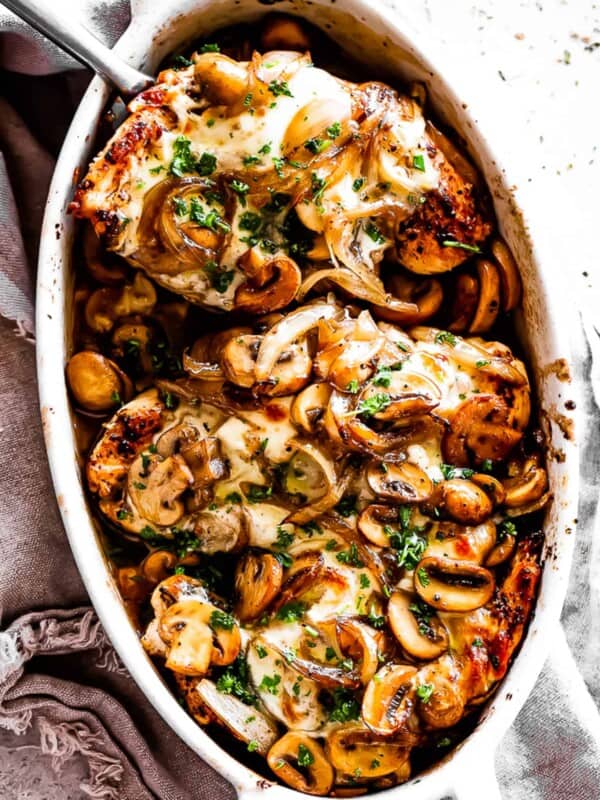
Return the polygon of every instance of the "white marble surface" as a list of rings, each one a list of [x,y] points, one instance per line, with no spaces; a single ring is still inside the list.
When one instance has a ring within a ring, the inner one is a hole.
[[[478,3],[460,0],[383,0],[388,7],[402,9],[417,30],[421,30],[435,42],[436,60],[471,110],[478,125],[508,170],[519,206],[526,208],[543,268],[561,277],[566,301],[587,307],[600,320],[600,271],[597,265],[597,237],[600,230],[600,202],[597,188],[600,183],[600,5],[587,0],[491,0]]]

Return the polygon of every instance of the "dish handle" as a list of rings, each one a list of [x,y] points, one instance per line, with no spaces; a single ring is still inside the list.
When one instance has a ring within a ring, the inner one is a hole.
[[[456,771],[452,784],[451,796],[456,800],[494,800],[503,800],[495,773],[494,760],[494,753],[490,755],[479,754],[477,760],[470,762],[467,769],[464,762],[460,762],[461,769]]]

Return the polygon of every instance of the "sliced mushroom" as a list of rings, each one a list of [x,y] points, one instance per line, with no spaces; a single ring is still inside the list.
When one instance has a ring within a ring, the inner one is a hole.
[[[497,461],[504,460],[522,437],[522,433],[509,425],[509,410],[504,400],[496,395],[480,394],[466,400],[457,408],[452,417],[451,424],[444,437],[442,444],[444,456],[447,462],[461,466],[468,466],[472,456],[477,464],[487,460]]]
[[[302,339],[283,352],[274,367],[273,372],[269,380],[262,383],[256,387],[257,394],[265,394],[269,396],[282,396],[294,394],[304,388],[310,379],[313,362],[310,356],[306,339]]]
[[[509,508],[517,508],[527,505],[540,499],[547,487],[547,477],[546,470],[540,467],[536,457],[526,459],[521,465],[517,474],[503,481],[503,485],[506,493],[504,503]]]
[[[333,785],[334,775],[333,769],[326,757],[321,746],[312,738],[300,733],[290,731],[271,747],[267,757],[268,764],[277,776],[295,790],[314,795],[326,795]]]
[[[280,590],[282,585],[283,569],[281,563],[274,555],[267,553],[256,553],[248,550],[240,559],[236,565],[235,582],[236,603],[235,611],[241,622],[247,622],[260,616],[268,607]]]
[[[437,658],[447,651],[449,642],[448,632],[433,610],[414,596],[401,591],[395,591],[390,598],[387,611],[389,624],[396,638],[406,653],[411,656],[420,660],[429,660]]]
[[[506,493],[503,484],[496,478],[485,473],[476,473],[471,476],[470,480],[484,490],[492,502],[495,507],[504,504]]]
[[[488,331],[494,323],[500,309],[500,278],[498,269],[493,263],[485,259],[478,259],[476,263],[479,281],[479,296],[477,306],[469,327],[470,333],[482,333]]]
[[[234,661],[240,651],[241,643],[239,628],[232,618],[222,614],[214,605],[193,599],[183,599],[169,606],[158,621],[158,632],[168,648],[166,667],[176,672],[188,675],[205,675],[211,664],[222,666],[230,664]]]
[[[492,549],[485,561],[485,567],[495,567],[507,561],[514,554],[516,547],[516,537],[509,534],[505,534]]]
[[[440,508],[454,520],[467,525],[477,525],[489,518],[493,510],[493,503],[483,489],[471,480],[457,479],[451,479],[441,483],[436,487],[436,491],[432,501],[436,507]]]
[[[84,232],[83,243],[84,258],[88,269],[94,279],[100,283],[112,285],[121,283],[127,277],[127,265],[114,254],[102,247],[99,239],[91,225],[86,225]]]
[[[380,547],[389,547],[390,542],[388,534],[385,529],[390,526],[398,523],[398,509],[389,505],[372,504],[364,509],[359,516],[357,523],[359,531],[373,544]]]
[[[502,307],[504,311],[509,311],[517,307],[519,303],[521,294],[521,282],[518,268],[510,250],[504,241],[499,238],[492,240],[491,248],[492,254],[498,267],[502,284]]]
[[[465,699],[455,670],[448,669],[444,675],[441,664],[434,663],[420,670],[418,678],[421,685],[430,686],[432,690],[426,701],[420,699],[417,705],[417,711],[420,717],[429,728],[438,729],[448,728],[458,723],[464,714],[465,704]]]
[[[67,380],[74,399],[78,406],[87,411],[100,413],[108,411],[129,400],[132,394],[132,385],[129,379],[116,363],[97,352],[84,350],[72,356],[67,365],[66,372]]]
[[[347,670],[340,666],[331,665],[302,658],[289,654],[288,659],[290,666],[294,668],[298,673],[324,688],[332,690],[339,688],[351,690],[359,688],[361,681],[357,672],[353,669]]]
[[[166,579],[172,572],[176,565],[178,560],[176,555],[172,552],[167,550],[155,550],[147,555],[140,567],[141,572],[143,576],[151,585],[155,585]]]
[[[132,284],[127,284],[120,288],[104,287],[95,291],[87,301],[85,309],[85,319],[88,326],[97,333],[106,333],[112,329],[116,320],[134,314],[150,314],[157,301],[156,291],[152,282],[140,272],[136,272]]]
[[[467,273],[462,273],[456,277],[455,293],[452,306],[451,315],[452,322],[449,323],[448,330],[452,332],[459,333],[467,330],[477,307],[479,298],[479,285],[477,279],[473,276]]]
[[[429,605],[439,610],[457,612],[472,611],[486,604],[492,597],[495,586],[494,577],[488,570],[475,564],[458,561],[442,557],[426,557],[420,561],[415,571],[414,584],[416,592]]]
[[[331,394],[331,388],[328,383],[311,383],[295,397],[291,407],[291,417],[294,423],[301,428],[308,434],[313,434],[317,423],[323,416]]]
[[[293,301],[301,284],[302,274],[297,264],[289,257],[282,254],[276,256],[267,263],[265,270],[265,274],[260,283],[250,278],[238,287],[235,294],[234,305],[236,310],[253,314],[263,314],[283,308]]]
[[[256,379],[258,383],[268,382],[275,366],[281,356],[291,345],[317,326],[320,320],[329,319],[339,313],[336,306],[324,303],[317,303],[304,306],[288,314],[279,322],[274,325],[264,336],[258,352],[255,371]]]
[[[213,104],[231,106],[243,99],[246,93],[248,84],[248,72],[240,63],[220,53],[206,53],[196,57],[195,62],[195,77],[205,97]]]
[[[338,775],[360,783],[369,781],[394,773],[409,757],[411,746],[404,741],[397,742],[374,735],[372,731],[357,723],[351,723],[331,732],[326,741],[326,753]]]
[[[219,439],[213,436],[205,436],[180,448],[180,454],[190,469],[193,477],[193,488],[196,489],[210,486],[219,480],[226,478],[229,473],[229,467],[221,451],[221,443]]]
[[[163,459],[154,455],[143,454],[138,456],[131,466],[128,475],[128,494],[141,517],[151,523],[163,527],[175,525],[184,514],[184,504],[180,498],[184,491],[192,485],[193,479],[192,473],[181,456],[177,455]]]
[[[209,556],[220,552],[225,553],[240,549],[246,544],[248,533],[248,523],[242,507],[236,505],[231,507],[210,509],[201,512],[194,518],[194,531],[200,543],[199,550]]]
[[[256,708],[251,708],[233,695],[220,692],[213,681],[204,678],[197,683],[191,695],[196,694],[203,707],[209,711],[211,716],[230,731],[236,738],[247,744],[253,743],[253,750],[266,757],[269,750],[277,740],[278,732],[277,726],[264,714]]]
[[[417,310],[413,313],[405,310],[397,312],[394,307],[378,306],[372,306],[373,314],[377,317],[392,322],[396,322],[402,325],[417,325],[425,322],[437,313],[443,301],[444,293],[440,281],[434,278],[416,279],[405,274],[398,272],[390,277],[388,287],[394,297],[415,305]]]
[[[459,561],[467,561],[482,565],[496,543],[496,524],[489,519],[476,526],[463,526],[453,522],[440,522],[431,526],[428,535],[428,544],[425,552],[426,556],[439,556],[453,559]]]
[[[221,353],[221,365],[226,378],[234,384],[247,388],[252,387],[255,382],[255,368],[256,356],[263,337],[259,335],[247,334],[231,338],[223,347]]]
[[[375,733],[382,736],[392,736],[407,724],[414,708],[417,670],[413,667],[401,664],[387,664],[375,675],[367,686],[362,703],[362,718],[366,725]]]
[[[433,491],[433,483],[426,473],[419,467],[409,462],[405,462],[398,464],[391,462],[373,462],[367,467],[366,476],[369,486],[377,496],[387,500],[402,503],[416,503],[425,502],[431,495]]]

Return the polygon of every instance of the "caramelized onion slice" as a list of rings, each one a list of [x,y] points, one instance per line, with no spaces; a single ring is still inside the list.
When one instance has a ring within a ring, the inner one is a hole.
[[[215,719],[232,733],[238,739],[247,744],[253,742],[253,749],[261,755],[265,757],[276,740],[278,735],[277,725],[258,709],[250,707],[232,695],[220,692],[214,682],[204,678],[197,685],[193,691],[198,695],[203,707],[209,711],[211,717]]]
[[[494,577],[490,571],[473,563],[457,561],[443,557],[426,557],[420,561],[415,571],[414,584],[416,592],[429,605],[439,610],[455,612],[465,612],[472,611],[486,604],[492,597],[495,587]]]

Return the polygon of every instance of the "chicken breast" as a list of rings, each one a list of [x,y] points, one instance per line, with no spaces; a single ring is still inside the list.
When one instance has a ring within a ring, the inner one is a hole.
[[[308,55],[278,50],[240,63],[216,52],[196,55],[192,66],[162,71],[155,86],[139,95],[129,105],[130,114],[92,164],[76,192],[70,211],[80,218],[89,219],[107,247],[148,273],[155,281],[193,302],[217,309],[264,313],[287,306],[300,290],[307,262],[349,270],[359,279],[382,288],[377,277],[380,260],[395,254],[408,269],[428,274],[453,268],[479,248],[491,229],[473,189],[431,139],[419,104],[380,83],[352,84],[314,66]]]

